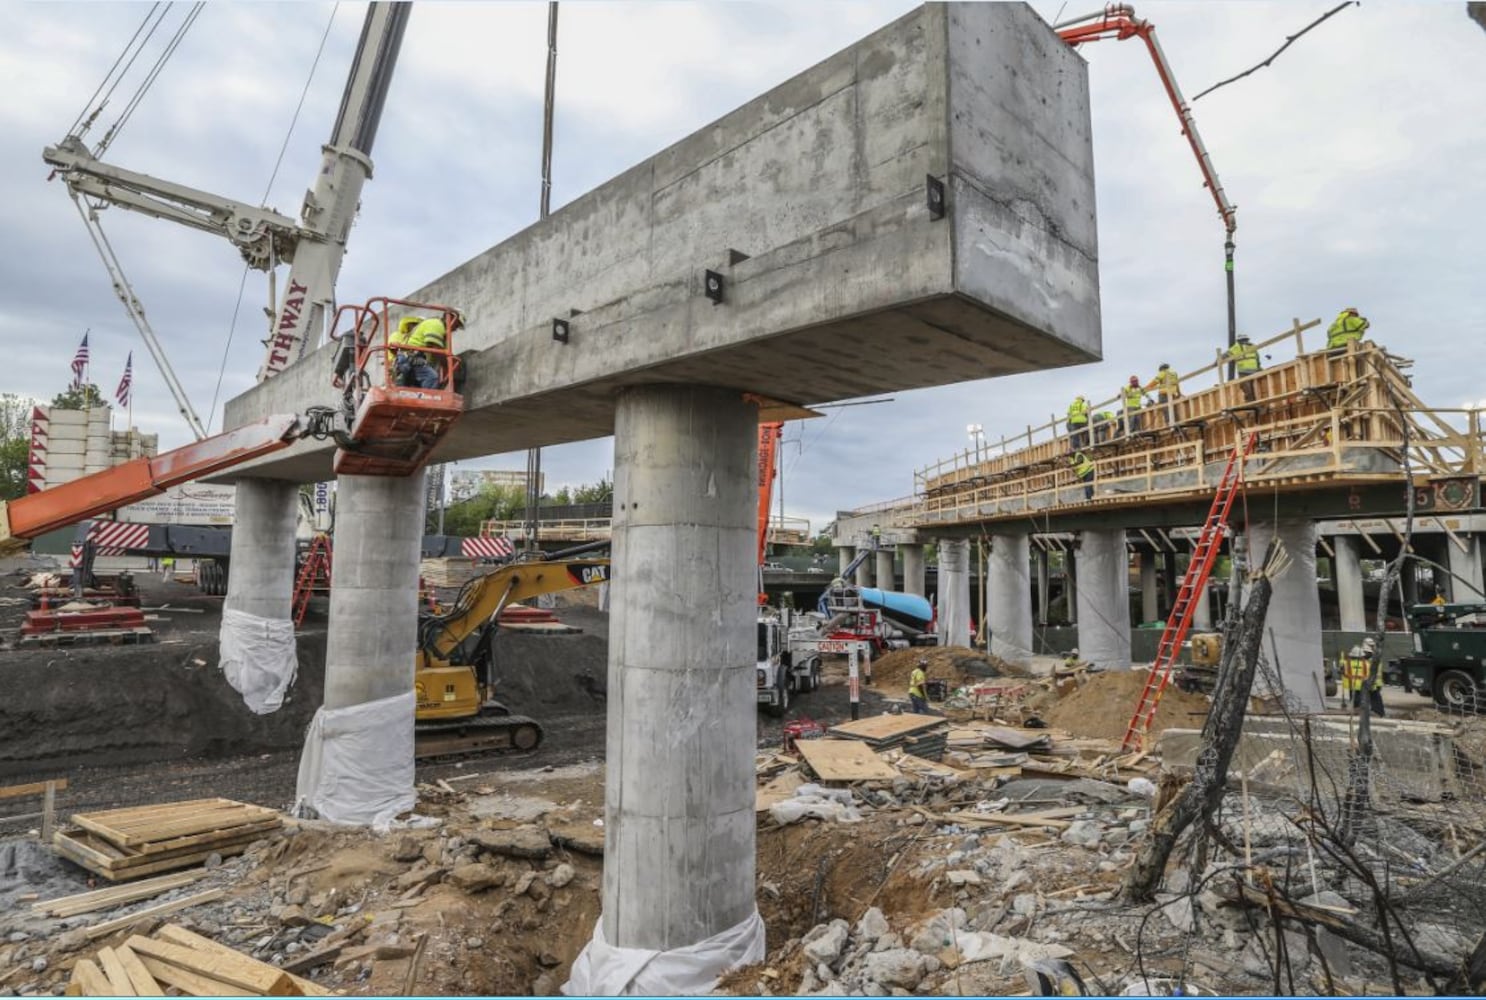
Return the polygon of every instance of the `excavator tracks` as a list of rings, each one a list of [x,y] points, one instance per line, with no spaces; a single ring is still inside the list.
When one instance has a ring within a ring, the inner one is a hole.
[[[540,746],[544,731],[537,721],[523,716],[489,713],[470,718],[445,722],[419,722],[415,729],[415,758],[419,760],[484,754],[498,752],[528,752]]]

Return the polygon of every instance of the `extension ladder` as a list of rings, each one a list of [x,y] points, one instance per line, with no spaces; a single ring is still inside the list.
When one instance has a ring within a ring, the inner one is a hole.
[[[1189,630],[1199,594],[1205,587],[1220,550],[1230,511],[1241,484],[1244,461],[1255,446],[1257,434],[1251,431],[1234,448],[1230,455],[1180,586],[1137,706],[1127,729],[1122,746],[1124,752],[1141,749],[1164,692],[1171,679],[1173,665]]]
[[[312,540],[308,555],[297,577],[292,605],[296,630],[300,627],[307,612],[310,599],[317,590],[328,590],[331,584],[331,559],[332,551],[329,536],[318,533]]]

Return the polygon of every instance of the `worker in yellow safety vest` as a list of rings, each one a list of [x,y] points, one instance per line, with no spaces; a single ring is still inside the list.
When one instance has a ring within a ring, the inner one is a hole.
[[[1341,311],[1328,329],[1327,350],[1344,351],[1349,344],[1360,341],[1370,325],[1369,321],[1360,315],[1356,307],[1348,307]]]
[[[1249,337],[1244,334],[1240,334],[1233,345],[1222,356],[1233,363],[1236,376],[1240,379],[1245,401],[1253,402],[1255,398],[1255,387],[1248,379],[1259,372],[1262,367],[1258,348],[1252,344]]]
[[[1124,418],[1125,433],[1133,433],[1141,430],[1141,409],[1144,397],[1144,392],[1138,376],[1131,375],[1121,394]]]
[[[1163,405],[1180,397],[1180,379],[1175,370],[1168,363],[1161,363],[1155,377],[1144,387],[1146,392],[1157,391],[1157,402]]]
[[[1088,443],[1088,426],[1090,418],[1090,408],[1087,399],[1082,395],[1077,395],[1067,408],[1066,426],[1070,437],[1070,447],[1075,450],[1082,448]]]
[[[1095,463],[1081,450],[1070,457],[1070,465],[1077,480],[1085,484],[1084,488],[1086,501],[1092,499],[1094,492],[1093,480],[1095,473]]]
[[[1349,697],[1352,708],[1360,707],[1363,693],[1367,691],[1371,712],[1375,717],[1384,717],[1386,713],[1382,698],[1382,670],[1378,671],[1377,677],[1372,680],[1372,660],[1376,647],[1373,639],[1369,638],[1360,646],[1354,646],[1343,659],[1342,682],[1343,695]]]
[[[928,663],[927,658],[920,658],[911,674],[908,691],[914,714],[929,714],[926,686],[927,681],[926,670]]]
[[[444,379],[444,355],[448,342],[448,330],[442,317],[420,319],[405,335],[409,358],[406,380],[399,383],[429,389],[437,389]],[[454,330],[463,326],[463,316],[455,311],[452,324]]]

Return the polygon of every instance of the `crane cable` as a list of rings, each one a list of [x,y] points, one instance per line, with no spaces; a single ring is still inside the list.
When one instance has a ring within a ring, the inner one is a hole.
[[[194,4],[157,60],[126,106],[124,110],[99,143],[94,155],[100,158],[125,125],[159,76],[164,67],[194,23],[205,5],[204,0],[200,0]]]
[[[333,6],[311,67],[260,203],[260,207],[265,206],[277,177],[304,105],[340,5],[338,0]],[[213,421],[242,303],[251,266],[245,264],[231,319],[210,407],[208,413],[208,429]]]
[[[114,74],[134,46],[140,35],[161,4],[157,0],[143,18],[140,24],[107,73],[67,131],[68,136],[84,134],[107,104],[113,93],[165,16],[165,11],[161,12],[154,25],[142,40],[128,63],[114,80]],[[103,93],[107,85],[109,91]],[[98,97],[103,94],[101,102]]]

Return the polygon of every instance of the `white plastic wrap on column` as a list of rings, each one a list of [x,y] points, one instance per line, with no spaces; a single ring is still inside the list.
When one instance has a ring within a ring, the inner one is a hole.
[[[988,605],[987,618],[991,654],[1012,663],[1028,664],[1032,657],[1032,621],[1030,563],[1030,538],[1026,533],[992,535],[987,578]]]
[[[1129,669],[1131,652],[1128,592],[1128,554],[1123,530],[1084,530],[1075,558],[1077,562],[1078,643],[1081,659],[1107,669]]]
[[[414,734],[415,692],[410,689],[406,693],[338,709],[319,708],[308,728],[298,774],[296,812],[311,808],[319,818],[342,824],[386,828],[397,815],[412,809],[416,801],[414,786]]]
[[[1262,653],[1276,671],[1285,698],[1292,711],[1316,712],[1324,709],[1323,651],[1319,594],[1316,582],[1316,527],[1313,521],[1281,521],[1276,524],[1251,522],[1247,531],[1251,570],[1259,567],[1271,537],[1277,535],[1293,562],[1283,574],[1272,581],[1272,594],[1267,613]],[[1255,689],[1276,693],[1260,673],[1255,680]]]
[[[227,683],[242,696],[246,705],[256,714],[269,714],[280,708],[297,672],[297,654],[292,621],[270,619],[231,609],[224,609],[220,629],[219,649],[220,665]]]
[[[765,956],[765,925],[757,910],[740,923],[704,940],[685,947],[665,951],[611,946],[604,940],[601,916],[592,938],[573,962],[568,982],[562,986],[562,994],[572,996],[643,996],[704,995],[710,992],[721,975],[731,969],[761,961]]]

